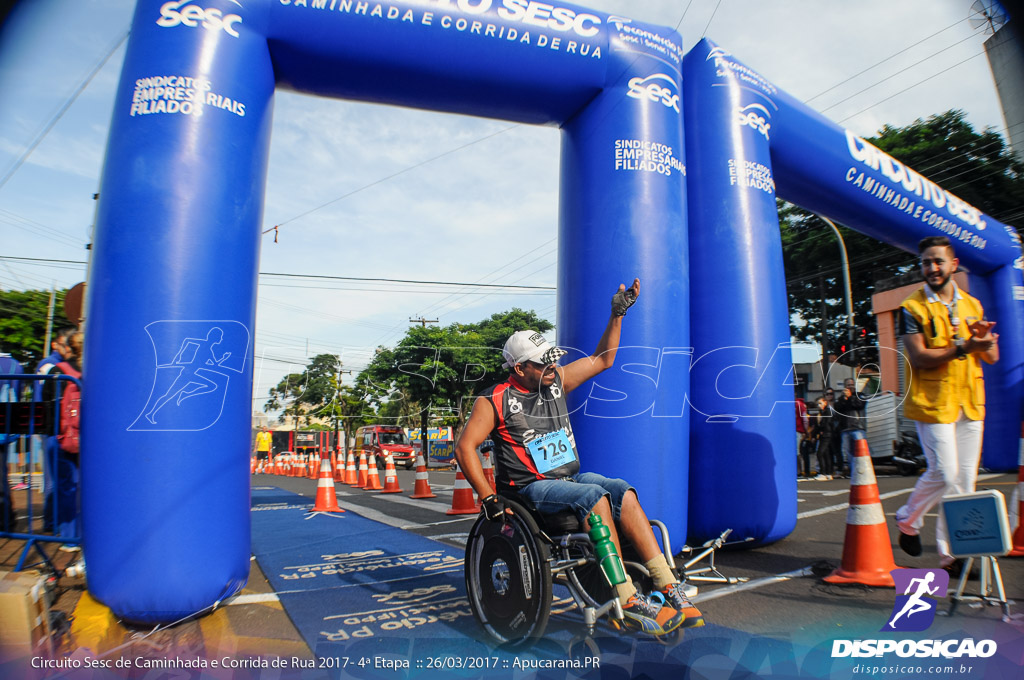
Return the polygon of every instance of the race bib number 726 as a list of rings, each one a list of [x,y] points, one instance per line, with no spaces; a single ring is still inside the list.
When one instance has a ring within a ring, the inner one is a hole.
[[[527,448],[539,473],[544,474],[551,470],[572,462],[576,460],[576,455],[568,436],[564,429],[560,429],[537,438],[527,444]]]

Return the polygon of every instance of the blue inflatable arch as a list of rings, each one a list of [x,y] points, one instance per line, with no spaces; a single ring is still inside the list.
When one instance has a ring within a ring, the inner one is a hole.
[[[84,413],[83,519],[90,591],[123,619],[172,622],[239,591],[249,574],[249,446],[256,280],[273,95],[277,87],[329,96],[560,126],[562,134],[558,293],[559,344],[588,353],[605,326],[610,289],[638,274],[644,281],[644,302],[631,310],[616,368],[573,399],[575,433],[587,467],[630,478],[651,514],[666,520],[677,543],[730,526],[741,536],[769,542],[787,534],[796,521],[791,409],[772,408],[793,398],[785,379],[789,361],[767,361],[789,337],[774,192],[763,190],[774,166],[794,200],[903,246],[936,229],[925,221],[889,215],[884,201],[845,176],[850,166],[880,182],[895,166],[783,95],[709,42],[688,55],[684,103],[682,40],[669,29],[564,4],[519,0],[139,0],[117,95],[103,176],[89,292],[89,342],[84,372],[91,405]],[[989,284],[984,301],[1007,338],[1020,345],[1020,304],[1007,291],[1020,291],[1020,270],[1008,268],[1020,249],[994,220],[944,209],[943,218],[986,239],[985,258],[960,255]],[[1020,379],[1012,368],[992,377],[1003,386],[1007,421],[1020,414]],[[683,147],[683,104],[691,148]],[[688,450],[695,455],[690,488]]]
[[[932,235],[946,235],[954,242],[961,264],[971,272],[971,291],[982,300],[988,317],[999,322],[1001,361],[985,368],[988,404],[984,442],[984,466],[1004,470],[1015,469],[1022,408],[1024,297],[1020,240],[1015,232],[800,103],[711,41],[703,40],[684,59],[684,108],[688,171],[692,365],[689,515],[690,540],[701,541],[733,527],[732,538],[774,541],[790,533],[796,522],[796,482],[790,358],[784,348],[791,340],[775,194],[804,207],[873,237],[915,253],[919,239]]]

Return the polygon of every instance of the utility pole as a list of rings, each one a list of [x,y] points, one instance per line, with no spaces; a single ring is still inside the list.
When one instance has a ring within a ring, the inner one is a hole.
[[[347,433],[345,439],[344,446],[339,446],[342,442],[339,435],[339,417],[338,412],[340,409],[340,395],[342,383],[342,374],[352,374],[352,370],[343,370],[339,369],[337,373],[336,382],[336,391],[335,398],[338,402],[336,405],[334,416],[335,443],[337,449],[340,449],[347,454]]]
[[[822,354],[821,367],[823,382],[823,391],[829,386],[827,382],[831,365],[831,361],[829,357],[828,320],[828,314],[825,296],[824,276],[819,275],[818,280],[818,284],[820,304],[820,331]]]
[[[421,410],[420,437],[422,454],[425,462],[429,466],[428,450],[429,452],[428,437],[429,421],[430,401]],[[431,320],[421,317],[417,318],[410,318],[409,323],[420,323],[424,329],[427,323],[438,323],[438,319]]]
[[[51,339],[53,327],[53,322],[55,302],[55,283],[52,283],[48,306],[47,325],[42,355],[44,357],[48,356],[51,352]]]
[[[820,215],[816,215],[831,228],[839,243],[846,299],[847,321],[847,346],[851,351],[853,348],[855,318],[853,310],[853,305],[850,270],[848,256],[845,244],[841,234],[835,224],[827,218]]]

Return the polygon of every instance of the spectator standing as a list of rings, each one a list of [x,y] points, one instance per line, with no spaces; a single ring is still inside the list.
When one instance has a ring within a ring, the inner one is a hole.
[[[856,440],[866,439],[866,402],[861,394],[857,392],[855,379],[847,377],[844,381],[843,391],[836,401],[834,408],[837,418],[837,425],[840,431],[841,443],[842,467],[835,468],[837,473],[848,477],[851,467],[851,459]]]
[[[258,461],[268,461],[271,447],[272,435],[268,430],[267,426],[262,426],[256,436],[255,445],[255,453]]]
[[[959,264],[948,237],[936,236],[923,239],[919,244],[920,267],[926,284],[906,298],[901,305],[900,330],[906,351],[907,375],[911,376],[904,408],[905,416],[914,421],[927,461],[927,469],[918,480],[907,502],[896,514],[901,549],[914,557],[923,551],[919,535],[926,513],[948,493],[973,493],[980,459],[985,413],[984,379],[981,361],[991,364],[999,360],[998,335],[991,331],[995,323],[984,320],[984,311],[978,300],[959,289],[952,277]],[[959,576],[960,563],[951,556],[944,516],[939,512],[936,529],[940,566]]]
[[[52,458],[51,450],[46,443],[46,436],[50,433],[40,433],[32,437],[32,459],[42,459],[44,487],[44,508],[51,508],[53,501],[52,497],[53,479],[56,473],[55,462]],[[51,353],[38,362],[35,372],[38,375],[48,375],[58,363],[63,362],[69,352],[68,339],[78,330],[73,327],[65,327],[58,330],[51,340]],[[33,391],[33,400],[39,402],[43,400],[44,388],[44,381],[36,381]],[[53,532],[52,512],[44,511],[44,532]]]
[[[10,435],[0,432],[0,530],[9,531],[14,531],[14,517],[13,506],[8,478],[8,453],[14,442],[18,440],[18,435]],[[2,403],[19,401],[19,394],[21,390],[21,381],[14,379],[0,380],[0,408],[4,408]],[[21,364],[9,354],[0,352],[0,374],[16,375],[24,373]]]
[[[79,453],[62,448],[58,436],[47,437],[46,448],[51,462],[54,486],[46,512],[53,522],[53,532],[59,537],[67,539],[78,538],[80,529],[78,502],[79,467]],[[80,379],[84,335],[77,330],[68,338],[66,354],[63,361],[53,366],[48,375],[69,375]],[[55,381],[48,381],[44,387],[43,395],[46,400],[57,399],[58,394],[63,395],[70,388],[66,381],[59,392]],[[79,551],[79,545],[70,542],[61,546],[61,550],[69,552]],[[61,408],[61,419],[67,417]]]
[[[816,404],[818,410],[811,420],[811,439],[815,442],[815,447],[819,477],[826,480],[831,480],[834,474],[833,461],[833,453],[834,439],[833,435],[834,421],[827,397],[823,395],[817,399]]]
[[[810,463],[809,452],[806,445],[809,440],[810,423],[806,403],[803,398],[797,397],[795,401],[796,431],[796,438],[798,458],[798,470],[800,470],[800,459],[803,458],[803,476],[810,476],[809,463]]]

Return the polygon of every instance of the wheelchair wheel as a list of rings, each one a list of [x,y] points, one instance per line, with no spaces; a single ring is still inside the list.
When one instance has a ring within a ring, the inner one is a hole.
[[[474,616],[486,632],[509,649],[527,646],[542,635],[546,627],[552,603],[552,579],[550,570],[548,546],[538,538],[539,529],[527,511],[517,504],[508,502],[514,513],[501,521],[492,521],[481,515],[470,531],[465,554],[465,575],[467,595]]]

